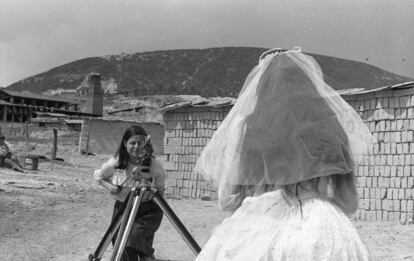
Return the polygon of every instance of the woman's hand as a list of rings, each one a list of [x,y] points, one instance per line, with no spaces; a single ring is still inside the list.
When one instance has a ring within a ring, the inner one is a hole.
[[[110,190],[110,194],[115,195],[119,193],[120,193],[121,189],[121,188],[115,185],[111,184]]]
[[[121,189],[120,187],[109,182],[105,180],[102,180],[100,184],[106,189],[111,193],[109,194],[115,195],[119,193],[120,193]]]
[[[143,173],[144,171],[148,171],[148,167],[146,166],[136,166],[138,167],[134,167],[132,171],[132,179],[136,181],[139,181],[143,179],[144,177]]]

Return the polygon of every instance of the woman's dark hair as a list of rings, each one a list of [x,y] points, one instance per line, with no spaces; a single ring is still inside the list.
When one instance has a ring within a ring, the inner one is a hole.
[[[357,196],[357,191],[356,191],[354,174],[355,173],[351,172],[347,174],[334,174],[326,176],[330,181],[333,186],[333,195],[324,194],[323,192],[319,190],[319,184],[321,180],[321,177],[312,178],[312,179],[292,184],[282,186],[282,189],[284,189],[284,194],[297,199],[299,203],[301,212],[302,212],[302,203],[299,197],[298,190],[300,188],[307,190],[311,190],[319,194],[323,198],[330,198],[335,199],[335,203],[344,210],[348,209],[348,206],[344,205],[347,201],[345,197],[341,192],[344,191],[343,187],[345,187],[352,193]]]
[[[118,157],[118,164],[117,169],[124,169],[126,168],[128,164],[129,156],[125,146],[125,143],[133,136],[138,135],[147,136],[147,132],[141,127],[137,125],[134,125],[127,128],[124,133],[118,149],[116,153],[115,152],[115,157]]]

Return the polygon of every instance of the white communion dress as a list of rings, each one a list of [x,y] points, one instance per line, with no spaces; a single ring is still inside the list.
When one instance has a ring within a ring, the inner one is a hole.
[[[369,252],[349,219],[337,205],[328,199],[329,193],[320,193],[310,188],[304,189],[292,195],[281,188],[319,178],[328,178],[334,175],[352,175],[354,168],[372,140],[372,135],[357,113],[342,98],[337,92],[324,82],[322,70],[314,59],[298,50],[291,50],[262,56],[258,64],[248,75],[236,102],[201,154],[194,169],[217,186],[219,206],[223,209],[235,211],[232,216],[226,219],[217,227],[195,261],[362,261],[371,260]],[[274,186],[280,189],[265,189],[263,194],[260,189]]]
[[[371,260],[369,251],[361,240],[356,229],[342,210],[333,203],[310,193],[302,196],[300,201],[293,197],[289,197],[281,190],[264,193],[260,197],[247,197],[232,216],[226,219],[217,227],[209,240],[203,248],[196,261],[320,261],[360,261]]]

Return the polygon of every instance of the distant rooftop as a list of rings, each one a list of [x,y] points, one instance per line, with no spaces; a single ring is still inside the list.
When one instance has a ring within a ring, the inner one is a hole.
[[[230,97],[214,97],[212,98],[202,98],[195,100],[191,101],[187,101],[170,104],[162,107],[159,109],[163,112],[171,111],[175,110],[179,108],[188,107],[220,107],[231,106],[235,104],[236,100],[236,98]]]
[[[191,107],[220,107],[231,106],[235,104],[237,98],[227,97],[217,97],[213,98],[201,98],[196,100],[180,102],[167,105],[160,108],[160,111],[164,112],[173,111],[180,108]],[[381,87],[367,90],[363,88],[355,88],[351,89],[337,90],[338,93],[342,96],[356,95],[369,93],[373,93],[388,90],[403,89],[414,88],[414,81],[410,81],[412,82],[407,82],[391,85]]]
[[[63,98],[54,96],[50,96],[37,94],[30,92],[20,92],[8,90],[4,88],[3,87],[0,91],[14,97],[24,98],[41,100],[50,101],[62,102],[72,104],[78,104],[78,102],[74,100],[70,99]]]
[[[413,88],[414,86],[414,81],[409,81],[411,82],[405,82],[393,85],[390,85],[372,89],[366,90],[363,88],[348,89],[340,90],[337,91],[341,96],[354,95],[370,93],[372,93],[386,90],[403,89]]]

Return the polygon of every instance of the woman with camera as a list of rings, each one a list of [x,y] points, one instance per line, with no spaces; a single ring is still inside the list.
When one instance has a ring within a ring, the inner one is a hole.
[[[139,126],[131,126],[125,130],[117,152],[94,173],[94,179],[101,185],[109,191],[116,198],[112,219],[118,216],[120,212],[124,212],[127,202],[126,198],[131,187],[148,186],[155,187],[159,193],[163,194],[165,187],[165,182],[166,176],[161,164],[152,155],[152,147],[149,140],[149,136],[143,128]],[[160,226],[163,215],[162,210],[151,200],[147,199],[142,202],[129,235],[125,248],[121,258],[122,261],[146,261],[155,260],[153,244],[154,235]],[[114,237],[113,242],[116,242]]]

